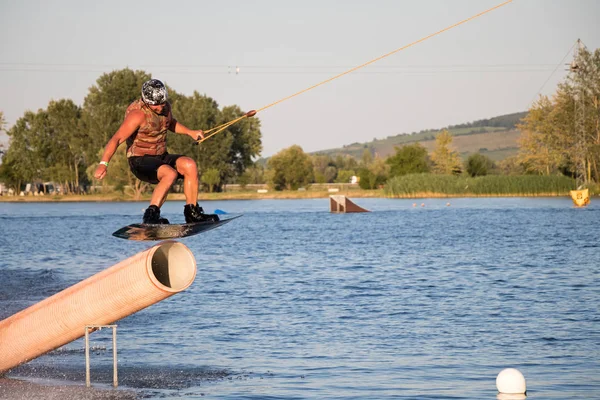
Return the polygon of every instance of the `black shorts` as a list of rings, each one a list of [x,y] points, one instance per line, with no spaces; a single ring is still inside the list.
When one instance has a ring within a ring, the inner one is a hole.
[[[155,156],[151,155],[137,156],[129,157],[128,160],[131,171],[136,177],[142,181],[154,184],[160,183],[157,177],[157,170],[163,165],[168,165],[176,170],[176,162],[180,155],[164,153],[164,154]],[[178,178],[183,178],[183,175],[179,174]]]

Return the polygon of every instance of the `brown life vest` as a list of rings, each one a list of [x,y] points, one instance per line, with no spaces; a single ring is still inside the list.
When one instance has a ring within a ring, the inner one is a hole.
[[[144,113],[145,119],[141,126],[127,140],[127,157],[150,155],[160,155],[166,153],[166,138],[169,127],[172,121],[171,104],[167,102],[160,115],[151,110],[140,98],[129,105],[126,111],[125,117],[133,111],[140,110]]]

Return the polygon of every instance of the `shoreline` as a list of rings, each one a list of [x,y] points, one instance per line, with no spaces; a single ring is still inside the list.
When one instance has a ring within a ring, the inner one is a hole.
[[[84,385],[53,383],[38,383],[23,379],[15,378],[11,378],[0,375],[0,400],[8,399],[15,400],[40,399],[51,400],[133,400],[138,399],[137,394],[131,390],[115,388],[98,388],[93,386],[89,388]]]
[[[198,201],[223,200],[251,200],[274,199],[298,199],[327,198],[331,195],[336,194],[359,198],[386,198],[382,190],[341,190],[337,192],[317,191],[270,191],[266,193],[259,193],[255,191],[240,191],[207,193],[203,192],[198,193]],[[0,196],[0,202],[22,203],[23,202],[131,202],[148,202],[151,198],[151,194],[147,194],[140,197],[136,198],[118,193],[111,193],[107,194],[69,195],[55,195],[35,196],[31,195],[23,196]],[[166,201],[185,201],[185,195],[182,193],[169,193]]]
[[[512,197],[571,197],[568,193],[563,194],[553,193],[525,194],[454,194],[432,193],[418,193],[413,195],[393,196],[384,195],[383,190],[341,190],[337,192],[329,192],[315,191],[295,192],[287,191],[263,193],[251,192],[198,193],[198,201],[254,200],[266,200],[315,199],[326,199],[333,195],[343,195],[349,198],[369,198],[402,199],[445,198],[489,198]],[[113,193],[113,194],[72,195],[20,196],[0,196],[0,203],[36,203],[59,202],[146,202],[150,200],[150,195],[146,195],[136,199],[128,196]],[[165,201],[185,201],[185,196],[181,193],[170,193]]]

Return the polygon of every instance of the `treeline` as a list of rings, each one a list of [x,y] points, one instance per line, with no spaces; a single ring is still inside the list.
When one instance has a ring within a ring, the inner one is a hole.
[[[511,174],[512,165],[496,165],[489,157],[477,153],[470,156],[464,162],[452,146],[452,135],[446,129],[436,137],[436,147],[430,155],[419,142],[395,148],[395,154],[386,158],[373,155],[371,149],[365,149],[360,160],[344,155],[308,155],[297,145],[283,150],[268,159],[265,166],[257,165],[252,168],[253,177],[260,176],[262,181],[270,184],[275,189],[284,189],[293,190],[315,183],[330,183],[334,182],[347,183],[353,175],[358,177],[360,187],[364,189],[374,189],[382,187],[393,178],[413,174],[425,174],[455,176],[469,176],[474,177],[492,174]],[[242,183],[262,183],[249,177]]]
[[[515,129],[520,122],[527,114],[527,112],[520,112],[494,117],[492,118],[479,120],[468,123],[461,124],[448,126],[448,129],[479,128],[494,127],[509,129]]]
[[[125,110],[132,101],[140,97],[140,88],[145,81],[152,77],[145,72],[125,69],[102,75],[89,90],[82,106],[77,105],[70,99],[52,100],[47,107],[36,112],[27,111],[7,133],[10,139],[9,147],[3,156],[0,168],[0,181],[17,191],[27,182],[35,183],[49,181],[61,184],[65,193],[74,192],[98,183],[93,181],[93,174],[107,141],[116,131],[124,119]],[[198,146],[186,135],[170,135],[168,141],[168,151],[172,153],[185,154],[196,160],[200,175],[204,176],[210,186],[234,180],[245,172],[262,150],[260,122],[257,118],[243,120]],[[206,129],[232,120],[245,114],[237,105],[219,108],[216,101],[195,91],[191,96],[186,96],[169,87],[169,98],[175,118],[192,129]],[[148,188],[129,173],[123,144],[111,161],[107,177],[101,184],[122,189],[129,188],[136,197]]]
[[[374,155],[366,148],[360,161],[348,156],[308,155],[297,145],[283,150],[267,160],[266,165],[253,167],[253,171],[260,168],[261,180],[251,182],[256,183],[268,182],[276,190],[292,190],[308,186],[312,183],[346,182],[354,175],[358,176],[361,189],[372,189],[383,188],[386,194],[393,197],[425,196],[443,194],[451,196],[472,195],[565,195],[577,185],[574,177],[560,173],[540,174],[527,172],[523,163],[512,159],[497,163],[485,155],[477,153],[472,154],[464,161],[452,147],[452,135],[445,129],[436,138],[436,146],[430,154],[421,144],[417,143],[396,147],[393,155],[384,159]],[[251,183],[247,179],[242,184]]]

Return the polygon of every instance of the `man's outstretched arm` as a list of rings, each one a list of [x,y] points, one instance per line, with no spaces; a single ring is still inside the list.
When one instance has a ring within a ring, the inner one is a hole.
[[[142,124],[144,117],[143,113],[140,111],[134,111],[127,116],[117,131],[111,138],[105,147],[105,149],[100,162],[94,174],[95,178],[100,180],[105,177],[107,170],[108,163],[116,151],[119,145],[126,141]]]
[[[204,132],[201,130],[193,130],[188,128],[173,118],[171,123],[168,129],[178,134],[183,134],[187,135],[191,137],[195,140],[199,140],[204,138]]]

